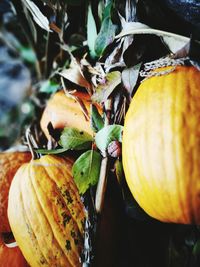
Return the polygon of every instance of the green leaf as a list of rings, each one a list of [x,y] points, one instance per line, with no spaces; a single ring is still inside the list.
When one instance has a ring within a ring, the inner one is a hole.
[[[113,124],[113,125],[106,126],[97,133],[95,137],[95,141],[98,148],[103,152],[105,152],[110,142],[117,140],[117,141],[122,142],[122,136],[123,126],[119,125],[117,125]]]
[[[59,88],[59,84],[56,83],[49,80],[48,80],[44,82],[43,82],[41,87],[40,88],[40,92],[48,93],[52,94],[50,93],[55,93],[58,89]]]
[[[66,149],[77,150],[87,149],[90,148],[91,144],[92,140],[93,142],[93,137],[87,133],[83,131],[81,131],[75,128],[71,128],[65,127],[61,134],[60,138],[59,145]]]
[[[101,160],[101,156],[98,152],[91,150],[89,150],[80,156],[75,162],[72,169],[73,176],[76,184],[78,188],[80,194],[84,194],[87,190],[89,187],[94,185],[98,182],[100,170]]]
[[[88,45],[90,52],[91,57],[95,58],[97,56],[95,52],[95,43],[97,36],[97,32],[96,25],[92,12],[91,5],[89,5],[88,8],[87,26],[87,39]]]
[[[69,149],[63,148],[58,148],[56,149],[37,149],[36,152],[42,154],[59,154],[64,152],[68,150]]]
[[[121,185],[123,180],[124,180],[124,176],[123,167],[121,160],[117,159],[115,163],[115,171],[117,179],[119,184]]]
[[[193,248],[193,252],[192,250],[193,255],[198,256],[200,256],[200,238],[195,244]]]
[[[95,105],[91,105],[91,125],[94,132],[98,132],[100,130],[104,127],[104,121],[100,114],[99,113],[97,107]]]
[[[105,49],[108,45],[112,43],[115,37],[115,33],[117,28],[116,25],[113,24],[110,17],[107,17],[103,20],[102,25],[100,31],[96,39],[95,46],[95,52],[99,58],[102,55],[105,50]]]
[[[92,99],[94,102],[98,102],[100,103],[105,102],[110,95],[114,90],[121,82],[121,72],[119,71],[115,71],[108,73],[105,78],[105,82],[98,85],[96,89],[96,92],[92,95]]]
[[[24,60],[27,62],[32,64],[36,63],[37,58],[36,57],[35,53],[34,52],[30,47],[20,46],[19,49],[20,55],[23,59]]]

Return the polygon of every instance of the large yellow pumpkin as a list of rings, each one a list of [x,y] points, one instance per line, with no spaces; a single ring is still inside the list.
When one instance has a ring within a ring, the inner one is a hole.
[[[5,232],[9,232],[11,231],[8,220],[7,213],[8,200],[8,196],[10,185],[15,174],[17,170],[22,164],[31,160],[31,153],[29,152],[3,152],[1,153],[0,154],[0,233]]]
[[[200,224],[200,73],[195,67],[178,66],[172,73],[156,77],[152,77],[142,82],[133,98],[125,118],[125,123],[123,137],[123,163],[126,179],[130,189],[134,197],[143,209],[151,216],[161,221],[188,224]]]
[[[82,131],[84,131],[92,135],[93,132],[90,126],[90,119],[85,117],[80,105],[78,101],[69,96],[65,95],[64,91],[59,91],[52,96],[47,103],[47,105],[43,112],[40,124],[42,129],[48,139],[50,136],[47,127],[50,121],[55,129],[62,129],[67,126],[70,127],[74,127]],[[90,114],[90,107],[91,101],[90,97],[87,93],[77,92],[74,96],[79,98],[83,103],[85,107],[88,114]]]
[[[81,266],[80,257],[83,245],[83,228],[85,216],[84,208],[79,195],[71,173],[73,161],[71,159],[48,155],[39,159],[30,161],[30,163],[22,165],[18,170],[12,182],[9,194],[8,213],[9,220],[15,239],[27,261],[31,267],[47,266],[50,267],[77,267]]]

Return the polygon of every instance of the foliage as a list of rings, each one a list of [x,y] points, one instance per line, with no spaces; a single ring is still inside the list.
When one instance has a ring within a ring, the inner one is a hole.
[[[124,237],[126,237],[126,247],[131,247],[121,255],[124,260],[130,258],[136,266],[166,266],[170,267],[199,266],[199,231],[196,227],[190,226],[187,231],[180,231],[182,226],[174,226],[158,223],[144,213],[132,197],[123,177],[123,170],[120,164],[121,158],[111,159],[107,154],[107,145],[114,140],[121,140],[124,118],[131,99],[142,79],[151,74],[150,67],[160,63],[159,58],[171,56],[175,63],[181,58],[187,59],[183,63],[200,67],[199,52],[198,29],[171,13],[168,5],[168,9],[161,3],[149,0],[137,1],[102,0],[98,1],[68,0],[4,0],[0,6],[1,40],[0,55],[6,50],[7,58],[1,58],[1,62],[11,62],[20,65],[22,70],[18,76],[15,71],[8,70],[12,75],[5,76],[6,71],[2,72],[4,77],[16,84],[24,84],[24,93],[17,102],[16,93],[11,93],[6,101],[7,91],[0,86],[1,105],[7,105],[0,113],[0,137],[1,149],[5,149],[24,138],[24,131],[27,125],[33,123],[39,131],[35,134],[39,143],[39,153],[46,154],[73,153],[77,158],[74,168],[74,175],[81,193],[88,198],[91,206],[95,199],[90,195],[91,185],[96,189],[101,171],[101,153],[108,158],[108,164],[106,168],[109,176],[116,175],[119,185],[118,189],[123,198],[124,226]],[[81,134],[74,129],[64,129],[59,135],[59,141],[50,145],[44,137],[39,126],[40,117],[49,97],[62,88],[66,93],[70,93],[74,90],[87,91],[94,103],[91,107],[91,125],[94,132],[94,137],[79,138]],[[96,101],[102,106],[103,114],[96,109]],[[186,242],[190,232],[192,242]],[[129,267],[128,259],[126,266],[119,262],[119,266]],[[163,241],[157,237],[158,233],[163,237]],[[91,257],[87,262],[88,266],[92,261]],[[159,253],[164,257],[159,260]],[[84,167],[84,175],[80,174]],[[82,184],[82,175],[85,179]],[[6,5],[6,10],[1,11]],[[71,139],[76,136],[76,141]],[[135,258],[129,257],[134,254]],[[136,236],[130,238],[131,234]]]

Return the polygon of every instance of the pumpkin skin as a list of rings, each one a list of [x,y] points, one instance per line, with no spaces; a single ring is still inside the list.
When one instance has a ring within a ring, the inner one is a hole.
[[[90,121],[86,119],[82,111],[79,102],[74,99],[65,95],[64,91],[59,91],[53,95],[49,100],[45,109],[42,115],[40,123],[42,129],[46,137],[49,139],[50,137],[47,126],[50,121],[55,129],[62,129],[67,126],[70,127],[74,127],[82,131],[84,131],[92,135],[93,132],[90,126]],[[90,114],[90,107],[91,101],[90,96],[86,93],[78,92],[74,95],[81,99],[87,110],[88,114]]]
[[[13,247],[11,248],[6,246],[4,242],[3,238],[0,234],[0,265],[3,267],[28,267],[28,265],[19,248],[20,247]]]
[[[161,221],[185,224],[200,224],[200,89],[200,73],[196,68],[180,66],[169,74],[156,77],[152,77],[142,82],[132,100],[126,115],[123,136],[122,149],[123,165],[127,182],[134,197],[141,207],[151,216]]]
[[[17,170],[22,164],[31,160],[31,153],[27,152],[2,152],[4,153],[0,153],[0,233],[6,232],[10,232],[11,231],[7,216],[8,196],[10,185],[15,174]]]
[[[8,213],[9,220],[13,234],[23,254],[30,266],[35,267],[43,266],[54,267],[58,266],[63,267],[82,266],[79,260],[83,244],[83,227],[85,216],[84,208],[72,177],[71,170],[73,162],[71,159],[47,155],[39,159],[31,161],[30,163],[22,165],[18,170],[12,182],[9,194]]]

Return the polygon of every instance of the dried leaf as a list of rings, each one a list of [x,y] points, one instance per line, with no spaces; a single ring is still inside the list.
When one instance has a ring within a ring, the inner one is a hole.
[[[62,30],[53,22],[52,21],[49,25],[52,30],[59,34],[61,34]]]
[[[59,75],[72,82],[82,87],[86,88],[89,94],[93,93],[92,92],[92,85],[88,82],[84,76],[80,66],[77,61],[73,59],[69,69],[63,69],[60,73],[59,71]]]
[[[27,7],[24,5],[23,6],[23,10],[28,23],[28,25],[30,29],[30,33],[32,36],[35,43],[37,43],[37,38],[38,36],[36,28],[32,17],[31,17]]]
[[[24,4],[30,12],[32,14],[33,18],[38,25],[43,29],[49,32],[51,32],[49,25],[49,22],[46,16],[44,16],[40,10],[34,2],[30,0],[25,0],[24,3]]]
[[[156,35],[162,38],[165,43],[173,53],[182,48],[189,40],[189,38],[181,35],[176,34],[169,32],[164,31],[151,28],[144,24],[136,22],[127,22],[125,27],[122,29],[121,33],[116,36],[115,38],[121,38],[127,35],[144,34],[151,34]]]
[[[104,83],[99,84],[97,88],[96,87],[96,92],[91,96],[92,100],[100,103],[105,102],[110,95],[114,90],[121,82],[121,72],[117,71],[112,71],[114,72],[111,72],[106,75]]]
[[[124,87],[128,93],[129,97],[129,101],[132,95],[133,90],[137,82],[141,65],[143,63],[140,63],[130,68],[124,69],[122,72],[122,80]]]

